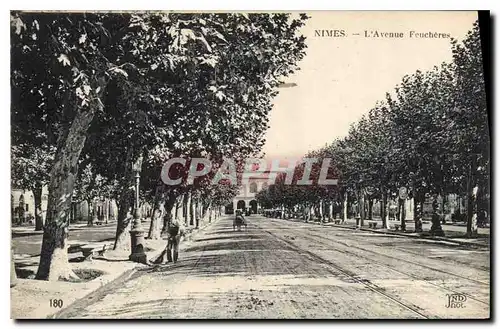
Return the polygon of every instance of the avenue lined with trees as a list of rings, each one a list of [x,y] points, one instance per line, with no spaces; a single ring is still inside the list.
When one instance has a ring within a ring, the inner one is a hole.
[[[276,183],[258,194],[257,200],[268,208],[280,209],[281,216],[331,221],[338,213],[344,221],[353,215],[360,220],[360,225],[378,215],[384,228],[388,227],[389,212],[401,222],[401,227],[405,230],[405,201],[411,199],[416,232],[421,232],[425,203],[430,205],[431,234],[443,235],[441,224],[447,213],[457,220],[466,220],[468,235],[475,235],[476,225],[484,225],[490,216],[490,134],[485,89],[479,28],[477,21],[462,41],[452,40],[450,45],[453,56],[452,62],[444,63],[428,72],[419,71],[404,77],[394,90],[351,127],[347,136],[336,140],[323,148],[306,154],[304,158],[331,158],[336,170],[333,175],[339,179],[339,186],[298,186],[285,184],[285,173],[281,175]],[[294,180],[301,177],[303,163],[294,171]],[[373,212],[374,202],[378,204],[379,214]],[[454,205],[447,200],[450,195],[454,196]],[[400,198],[400,193],[407,194]]]
[[[13,319],[418,319],[489,319],[491,315],[491,172],[489,99],[485,89],[484,44],[485,12],[327,12],[295,13],[65,12],[11,11],[11,255],[10,312]],[[456,40],[385,40],[360,41],[362,36],[341,39],[335,36],[317,36],[326,27],[325,22],[343,22],[345,31],[370,26],[398,31],[403,21],[409,30],[447,26]]]
[[[196,225],[200,219],[218,215],[223,204],[227,204],[237,192],[237,186],[197,184],[190,186],[167,187],[160,180],[161,165],[171,157],[206,157],[216,162],[226,156],[239,161],[258,154],[262,148],[272,100],[282,79],[294,72],[305,53],[305,38],[297,33],[307,18],[305,14],[292,17],[288,14],[257,14],[87,13],[81,14],[12,12],[11,20],[12,149],[13,184],[36,191],[41,186],[48,185],[48,202],[37,279],[52,280],[75,277],[68,262],[67,247],[72,197],[90,200],[97,195],[117,200],[118,212],[115,250],[130,250],[129,233],[136,210],[135,185],[140,175],[140,199],[152,203],[152,219],[148,237],[157,240],[170,215],[181,216],[182,209],[189,214],[188,224]],[[41,230],[40,218],[35,229]]]
[[[228,184],[211,185],[210,180],[225,158],[231,158],[241,170],[246,159],[260,156],[264,143],[272,102],[283,79],[295,72],[306,51],[305,38],[299,32],[307,19],[307,15],[273,14],[214,14],[120,13],[50,14],[13,12],[11,16],[12,62],[12,181],[15,186],[33,192],[35,207],[35,230],[44,232],[37,279],[56,280],[76,277],[69,265],[67,250],[70,219],[74,217],[74,200],[86,203],[89,227],[97,222],[98,200],[103,200],[101,213],[109,219],[112,203],[117,203],[116,232],[113,251],[133,253],[130,234],[147,214],[151,222],[145,233],[147,239],[160,239],[172,218],[181,218],[189,226],[198,228],[200,221],[212,221],[238,193],[239,186]],[[467,223],[467,232],[470,236],[490,218],[490,138],[479,30],[477,22],[463,41],[451,40],[453,60],[427,72],[418,71],[408,76],[350,128],[348,135],[303,156],[320,159],[312,168],[312,185],[296,184],[307,170],[304,163],[297,165],[289,185],[284,174],[256,196],[261,208],[280,209],[284,217],[325,220],[358,217],[360,224],[379,216],[385,229],[390,216],[397,218],[405,230],[406,202],[412,202],[415,231],[421,232],[427,206],[432,235],[444,235],[441,225],[448,214]],[[168,186],[161,179],[163,163],[172,158],[186,158],[186,166],[173,166],[174,175],[185,178],[192,158],[207,158],[213,164],[211,173],[188,184]],[[338,185],[317,185],[322,159],[332,159],[328,178],[338,178]],[[47,211],[43,221],[41,206],[43,186],[48,187]]]

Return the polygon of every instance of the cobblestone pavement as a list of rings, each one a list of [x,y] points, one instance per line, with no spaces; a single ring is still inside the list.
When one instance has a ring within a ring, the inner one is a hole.
[[[371,318],[489,318],[489,308],[489,250],[462,246],[455,244],[385,235],[251,216],[247,231],[233,232],[231,219],[224,219],[215,224],[181,253],[179,262],[140,270],[129,277],[116,280],[60,313],[59,318],[290,318],[366,319]],[[450,295],[460,293],[462,303],[448,307]]]

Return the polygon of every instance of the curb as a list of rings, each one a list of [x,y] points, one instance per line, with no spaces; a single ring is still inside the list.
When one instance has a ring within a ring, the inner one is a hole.
[[[402,233],[392,232],[386,232],[374,230],[372,229],[360,228],[360,230],[365,231],[381,234],[386,234],[390,235],[403,236],[412,238],[423,239],[434,241],[441,241],[455,243],[463,245],[469,245],[479,247],[489,247],[489,244],[479,243],[481,242],[465,241],[461,241],[455,240],[451,238],[420,236],[416,236]],[[348,228],[351,229],[358,229],[354,227],[355,228]],[[340,226],[336,226],[334,227],[338,227]]]
[[[383,234],[401,236],[407,237],[411,238],[424,239],[432,241],[441,241],[454,243],[462,245],[466,245],[478,247],[490,247],[490,245],[485,243],[469,241],[459,241],[449,238],[436,237],[420,236],[416,236],[403,233],[387,231],[379,231],[367,228],[360,228],[328,223],[328,225],[325,225],[318,222],[314,222],[294,221],[297,222],[301,222],[307,224],[326,226],[335,227],[344,229],[357,230],[365,231],[379,234]],[[284,220],[289,220],[288,218]]]

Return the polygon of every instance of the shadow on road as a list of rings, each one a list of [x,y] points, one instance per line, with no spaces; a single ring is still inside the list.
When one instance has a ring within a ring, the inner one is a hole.
[[[12,231],[12,238],[26,237],[38,235],[42,235],[43,233],[43,231],[34,231],[34,230],[30,232],[20,232]]]
[[[194,241],[199,242],[215,241],[224,240],[228,240],[243,239],[247,239],[250,237],[247,235],[239,235],[236,233],[241,233],[239,232],[235,232],[234,231],[235,235],[231,236],[230,235],[219,237],[207,238],[201,239],[197,239]]]
[[[153,272],[168,276],[172,275],[189,276],[244,276],[257,274],[261,275],[302,275],[306,276],[315,275],[332,275],[321,264],[301,257],[297,257],[297,253],[278,240],[265,238],[261,232],[231,232],[227,233],[223,231],[217,237],[198,239],[196,244],[181,252],[178,263],[169,263],[140,271],[145,272]]]

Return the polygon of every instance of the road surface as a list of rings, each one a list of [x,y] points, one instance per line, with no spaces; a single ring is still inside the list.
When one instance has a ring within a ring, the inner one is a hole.
[[[247,231],[233,232],[231,219],[222,219],[208,228],[203,236],[193,242],[181,253],[179,262],[141,269],[102,288],[58,314],[59,318],[250,318],[256,319],[267,318],[387,319],[407,318],[489,318],[489,250],[419,239],[388,235],[252,216]],[[458,293],[460,297],[451,297],[457,302],[449,308],[449,296]]]

